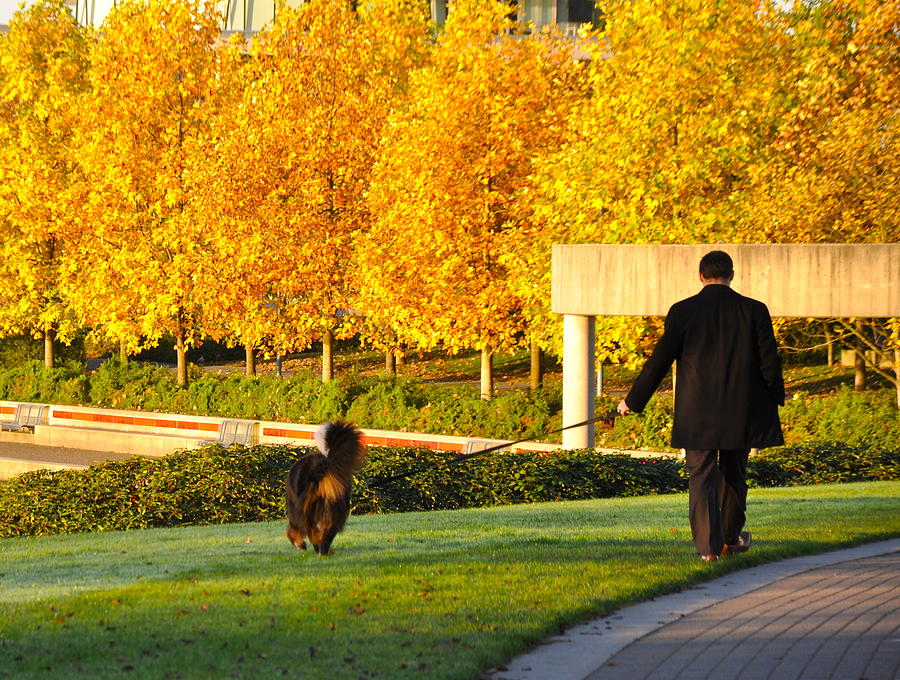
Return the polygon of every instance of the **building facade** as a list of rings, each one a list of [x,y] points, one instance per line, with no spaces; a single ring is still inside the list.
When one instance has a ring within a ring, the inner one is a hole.
[[[574,35],[583,24],[596,24],[598,17],[594,0],[524,0],[517,16],[525,23],[532,23],[537,30],[552,25],[558,25],[565,33]],[[216,0],[223,15],[222,30],[224,34],[240,33],[250,36],[275,18],[278,4],[277,0]],[[67,0],[77,21],[82,24],[99,27],[108,13],[116,5],[116,0]],[[439,24],[446,20],[450,3],[446,0],[430,0],[431,19]],[[3,12],[0,16],[0,24],[8,24],[20,0],[0,0]],[[304,0],[286,0],[288,5],[300,5]]]

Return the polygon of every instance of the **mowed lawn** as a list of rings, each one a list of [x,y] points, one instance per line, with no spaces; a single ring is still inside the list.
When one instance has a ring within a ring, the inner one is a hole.
[[[471,680],[564,627],[631,603],[759,563],[900,535],[900,481],[751,491],[748,527],[754,531],[752,552],[708,565],[697,560],[690,542],[685,495],[527,505],[460,511],[352,517],[329,557],[294,550],[284,537],[282,522],[0,540],[0,677],[19,678],[430,678]]]

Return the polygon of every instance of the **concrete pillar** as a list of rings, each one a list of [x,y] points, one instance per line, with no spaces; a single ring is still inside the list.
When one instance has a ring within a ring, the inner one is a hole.
[[[595,335],[595,317],[565,314],[563,318],[564,346],[563,351],[563,427],[593,418],[596,387],[594,355]],[[583,426],[562,432],[562,445],[564,449],[594,448],[594,424]]]

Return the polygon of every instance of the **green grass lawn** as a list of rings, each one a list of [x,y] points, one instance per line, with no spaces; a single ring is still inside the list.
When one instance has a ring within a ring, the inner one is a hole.
[[[462,511],[352,517],[329,558],[293,550],[284,537],[282,522],[2,540],[0,560],[0,677],[26,678],[456,678],[469,680],[567,626],[635,602],[755,564],[900,535],[900,481],[830,486],[751,490],[749,524],[755,538],[751,553],[705,565],[692,554],[684,495],[514,506]]]

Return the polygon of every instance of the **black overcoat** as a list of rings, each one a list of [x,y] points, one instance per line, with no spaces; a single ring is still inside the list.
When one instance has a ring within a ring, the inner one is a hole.
[[[784,444],[777,407],[784,404],[785,393],[780,360],[769,313],[765,304],[739,294],[726,285],[708,284],[696,295],[674,304],[666,317],[664,333],[624,401],[632,411],[641,412],[671,366],[676,360],[675,411],[671,443],[674,448],[695,449],[738,449],[761,448]]]

